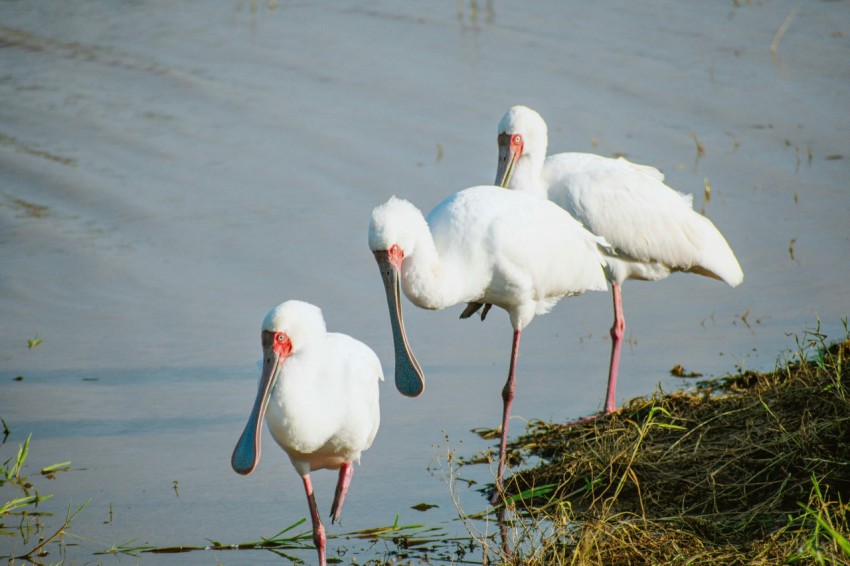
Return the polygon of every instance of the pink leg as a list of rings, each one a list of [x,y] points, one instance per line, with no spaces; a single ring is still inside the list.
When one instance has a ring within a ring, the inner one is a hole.
[[[507,524],[505,518],[506,506],[502,506],[496,509],[497,521],[499,527],[500,535],[502,542],[502,551],[506,557],[511,557],[512,553],[509,544]]]
[[[521,331],[515,330],[513,336],[512,350],[508,378],[502,391],[503,405],[502,431],[501,436],[498,470],[496,481],[496,491],[490,500],[493,505],[498,502],[502,489],[502,479],[506,465],[506,448],[508,433],[510,413],[515,390],[515,374],[517,357]]]
[[[614,311],[614,323],[610,330],[612,341],[612,347],[607,388],[605,408],[605,413],[610,414],[616,410],[616,385],[622,339],[624,335],[625,327],[625,322],[623,314],[621,295],[621,286],[617,283],[612,284]]]
[[[339,471],[339,476],[331,512],[332,523],[336,523],[339,519],[342,505],[353,475],[353,466],[351,462],[345,462],[341,467]]]
[[[320,566],[326,566],[326,540],[325,531],[320,519],[319,513],[312,486],[309,474],[302,477],[307,496],[313,528],[313,541],[318,553]]]

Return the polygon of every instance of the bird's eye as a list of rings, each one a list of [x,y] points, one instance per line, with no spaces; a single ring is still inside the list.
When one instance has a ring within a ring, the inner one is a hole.
[[[513,138],[513,143],[517,144],[521,143],[522,139],[523,138],[519,135],[515,135]]]
[[[281,335],[278,335],[277,340],[280,342],[284,342],[285,338],[285,336],[283,334],[279,334]]]

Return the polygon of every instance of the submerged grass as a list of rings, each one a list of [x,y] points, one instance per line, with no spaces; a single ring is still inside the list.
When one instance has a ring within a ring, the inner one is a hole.
[[[813,330],[797,341],[797,349],[772,373],[746,372],[699,384],[694,392],[678,392],[634,400],[616,414],[570,425],[532,422],[524,435],[510,445],[513,461],[539,460],[536,466],[517,472],[507,481],[505,506],[514,512],[509,528],[510,551],[496,550],[491,557],[496,562],[523,564],[850,564],[850,526],[847,519],[850,481],[850,339],[828,346],[822,334]]]
[[[14,550],[5,556],[12,565],[17,560],[35,563],[48,554],[46,548],[54,542],[64,544],[63,538],[75,517],[89,504],[88,500],[72,512],[70,504],[65,518],[61,525],[50,534],[46,530],[41,518],[51,515],[38,511],[39,504],[51,498],[51,494],[40,495],[30,478],[21,474],[29,453],[31,435],[28,435],[25,441],[19,445],[15,456],[6,459],[0,466],[0,488],[8,488],[22,495],[8,499],[5,490],[0,498],[0,536],[15,539],[22,545],[30,544],[31,539],[38,537],[38,543],[25,553],[16,556]],[[43,477],[53,478],[57,472],[68,471],[72,462],[67,461],[47,466],[37,473]],[[5,420],[1,418],[4,434],[0,442],[0,447],[4,446],[10,432]]]
[[[364,541],[375,551],[375,545],[381,544],[385,549],[386,559],[373,559],[366,564],[429,563],[433,560],[442,563],[460,563],[469,550],[465,547],[475,542],[468,538],[451,537],[443,527],[423,524],[399,524],[397,515],[393,524],[337,534],[327,533],[327,540],[350,541],[351,549],[341,544],[339,551],[343,556],[349,552],[356,553]],[[117,544],[94,555],[130,556],[140,558],[145,554],[177,554],[201,551],[245,551],[258,550],[267,551],[297,563],[304,562],[292,551],[309,551],[313,554],[312,530],[306,518],[302,518],[269,537],[262,537],[258,540],[238,543],[229,543],[208,539],[204,545],[155,546],[148,544],[137,544],[136,539]],[[343,559],[337,556],[327,556],[328,563],[344,563]],[[353,564],[358,564],[355,557]]]

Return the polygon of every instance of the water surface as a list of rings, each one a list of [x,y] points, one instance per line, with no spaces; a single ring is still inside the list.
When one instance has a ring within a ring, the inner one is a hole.
[[[330,329],[360,338],[377,351],[390,378],[382,388],[383,428],[356,473],[337,533],[399,522],[428,522],[462,533],[444,476],[446,448],[468,455],[488,446],[468,429],[498,424],[511,335],[506,313],[493,311],[486,322],[456,320],[461,308],[424,312],[404,302],[409,335],[428,378],[426,394],[410,401],[392,388],[392,347],[383,289],[366,241],[369,212],[394,193],[426,210],[456,190],[494,180],[496,123],[508,107],[521,102],[540,111],[550,125],[550,151],[591,151],[655,165],[721,229],[741,261],[746,281],[737,289],[692,275],[675,275],[660,283],[629,282],[623,287],[627,325],[618,400],[684,385],[667,373],[676,363],[710,377],[740,368],[770,369],[799,333],[815,324],[836,339],[850,310],[850,200],[847,195],[850,152],[850,14],[843,3],[643,3],[521,5],[493,2],[276,2],[2,2],[0,14],[0,414],[13,430],[2,459],[33,432],[29,470],[71,459],[75,469],[39,487],[55,496],[43,507],[63,517],[67,506],[93,500],[74,522],[68,563],[115,560],[91,554],[130,540],[157,546],[247,541],[270,535],[308,513],[298,477],[269,437],[258,472],[245,479],[231,472],[228,458],[253,403],[260,321],[270,307],[293,297],[322,307]],[[602,406],[610,343],[610,295],[596,293],[565,300],[523,332],[513,431],[521,432],[523,419],[572,419]],[[211,563],[209,552],[170,557],[143,555],[141,563]],[[315,473],[320,507],[329,510],[335,474]],[[225,564],[279,560],[269,553],[215,554]],[[466,511],[485,508],[475,489],[461,489]],[[348,552],[361,562],[385,552],[381,544]],[[465,468],[463,476],[486,483],[490,470]],[[789,24],[773,55],[770,48],[786,18]],[[422,501],[440,506],[423,513],[409,509]],[[334,540],[330,554],[352,544]],[[313,551],[295,554],[312,562]]]

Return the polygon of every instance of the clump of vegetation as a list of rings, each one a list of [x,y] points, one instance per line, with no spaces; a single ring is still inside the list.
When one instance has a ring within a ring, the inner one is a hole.
[[[15,455],[5,460],[0,467],[0,488],[8,488],[0,499],[0,536],[18,539],[15,544],[28,549],[19,553],[13,551],[6,556],[11,564],[18,560],[33,562],[48,555],[47,546],[62,539],[74,518],[89,502],[85,503],[72,512],[70,506],[63,522],[52,534],[45,532],[45,526],[42,520],[49,515],[38,510],[39,504],[53,496],[49,494],[40,494],[29,477],[22,474],[25,463],[29,454],[30,436],[19,446]],[[41,469],[37,474],[46,478],[53,478],[57,472],[70,470],[71,462],[62,462]],[[5,444],[10,432],[5,420],[0,418],[3,428],[3,436],[0,442],[0,448]],[[14,497],[8,499],[9,490],[17,492]]]
[[[790,563],[833,564],[850,562],[850,524],[847,517],[850,487],[850,339],[827,347],[822,334],[813,330],[797,341],[798,348],[772,373],[746,372],[699,384],[694,392],[658,393],[652,397],[634,400],[616,414],[574,424],[531,423],[526,433],[510,446],[515,460],[539,462],[533,467],[515,473],[506,484],[505,506],[509,517],[506,549],[492,550],[498,560],[520,564],[771,564]]]

